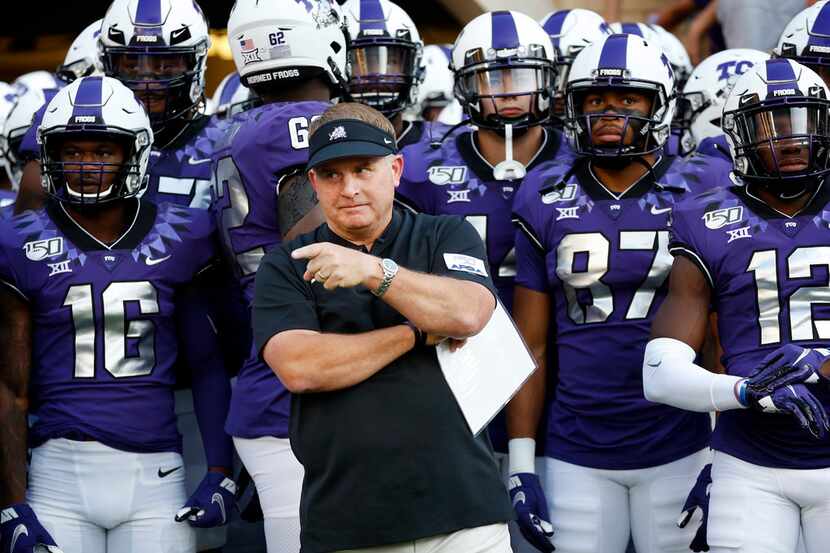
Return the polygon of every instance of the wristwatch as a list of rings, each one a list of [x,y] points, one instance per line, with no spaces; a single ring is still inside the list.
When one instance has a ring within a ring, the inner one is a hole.
[[[397,264],[394,260],[387,258],[380,259],[380,265],[384,274],[382,281],[376,289],[370,291],[377,297],[381,297],[386,292],[390,285],[392,280],[397,273],[399,268]]]

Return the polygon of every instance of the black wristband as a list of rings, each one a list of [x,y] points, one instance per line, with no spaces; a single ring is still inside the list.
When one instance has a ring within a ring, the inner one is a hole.
[[[405,320],[404,324],[411,328],[414,334],[415,338],[415,342],[414,346],[417,347],[425,345],[426,341],[426,334],[409,320]]]

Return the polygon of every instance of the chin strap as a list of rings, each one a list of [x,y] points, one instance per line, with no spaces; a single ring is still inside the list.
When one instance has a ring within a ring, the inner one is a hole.
[[[493,175],[496,180],[515,180],[522,179],[526,174],[526,167],[520,162],[513,159],[513,124],[505,124],[505,159],[497,164],[493,169]]]

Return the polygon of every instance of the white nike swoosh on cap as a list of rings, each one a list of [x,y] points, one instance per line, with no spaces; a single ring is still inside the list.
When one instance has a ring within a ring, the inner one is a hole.
[[[391,140],[384,138],[384,142],[387,144],[391,144],[392,142]]]

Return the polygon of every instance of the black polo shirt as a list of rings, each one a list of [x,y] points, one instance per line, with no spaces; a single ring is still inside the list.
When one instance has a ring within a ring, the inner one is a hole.
[[[505,521],[513,514],[485,431],[474,439],[441,373],[434,347],[414,348],[357,386],[333,392],[299,394],[292,397],[290,436],[293,451],[305,469],[300,509],[302,553],[319,553],[397,543]],[[324,226],[280,246],[265,256],[256,276],[253,322],[255,336],[260,352],[271,337],[284,330],[303,329],[334,333],[360,333],[401,324],[405,318],[363,287],[327,291],[319,284],[302,280],[307,260],[292,260],[290,251],[312,243],[328,242],[359,249]],[[458,217],[421,215],[395,210],[390,225],[372,246],[371,255],[390,258],[406,269],[478,282],[496,293],[489,276],[477,272],[486,266],[485,248],[473,226]]]

